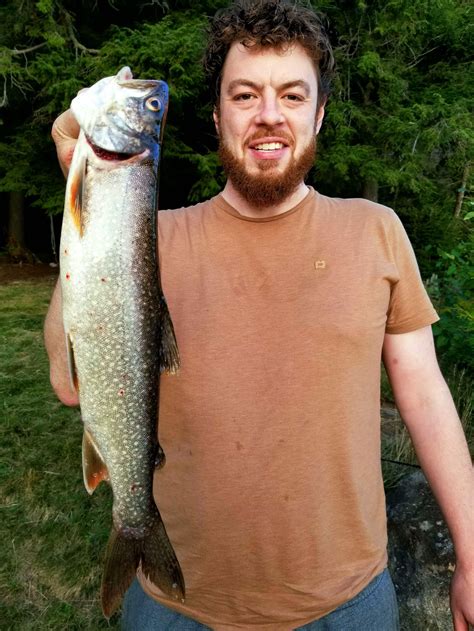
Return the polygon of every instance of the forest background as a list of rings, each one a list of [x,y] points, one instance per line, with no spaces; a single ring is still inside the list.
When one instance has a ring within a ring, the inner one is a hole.
[[[472,373],[474,366],[474,268],[473,253],[474,211],[472,163],[474,136],[472,109],[473,63],[473,6],[469,0],[412,0],[366,1],[323,0],[310,3],[325,16],[337,59],[337,72],[318,146],[318,160],[308,180],[321,192],[332,196],[365,197],[393,207],[400,216],[414,245],[421,271],[433,301],[443,317],[434,330],[441,363],[460,366]],[[0,9],[0,245],[15,261],[31,251],[44,260],[54,260],[64,193],[64,179],[58,167],[50,132],[54,118],[66,109],[78,90],[129,65],[137,78],[162,78],[170,85],[170,107],[165,131],[160,198],[160,208],[176,207],[205,199],[219,191],[224,180],[216,155],[216,139],[211,117],[212,107],[200,66],[207,17],[226,4],[226,0],[177,1],[147,0],[4,0]]]

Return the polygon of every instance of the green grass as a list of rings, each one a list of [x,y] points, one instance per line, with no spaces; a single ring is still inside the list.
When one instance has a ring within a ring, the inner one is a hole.
[[[64,629],[73,630],[119,628],[117,615],[108,624],[100,610],[99,594],[103,555],[111,521],[111,494],[104,484],[89,498],[82,483],[81,457],[82,426],[78,410],[66,408],[55,397],[49,383],[47,359],[42,340],[42,326],[53,285],[52,280],[37,282],[20,282],[0,287],[0,531],[2,544],[0,555],[0,628],[28,630]]]

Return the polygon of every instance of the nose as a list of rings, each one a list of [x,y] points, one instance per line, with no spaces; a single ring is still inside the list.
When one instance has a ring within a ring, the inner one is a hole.
[[[259,108],[255,119],[255,123],[264,125],[273,126],[284,122],[284,117],[276,94],[267,94],[262,96]]]

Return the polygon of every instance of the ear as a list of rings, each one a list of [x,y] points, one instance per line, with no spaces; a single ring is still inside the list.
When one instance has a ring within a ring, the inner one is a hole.
[[[217,106],[215,106],[213,112],[213,118],[216,130],[216,131],[219,135],[219,119]]]
[[[318,134],[321,128],[325,113],[325,106],[326,100],[320,104],[320,105],[316,114],[316,123],[315,125],[316,135]]]

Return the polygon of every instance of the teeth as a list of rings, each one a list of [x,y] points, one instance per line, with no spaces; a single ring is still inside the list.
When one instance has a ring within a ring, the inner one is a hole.
[[[275,142],[271,142],[273,143],[264,143],[256,145],[255,146],[255,150],[270,151],[275,150],[283,148],[283,143]]]

